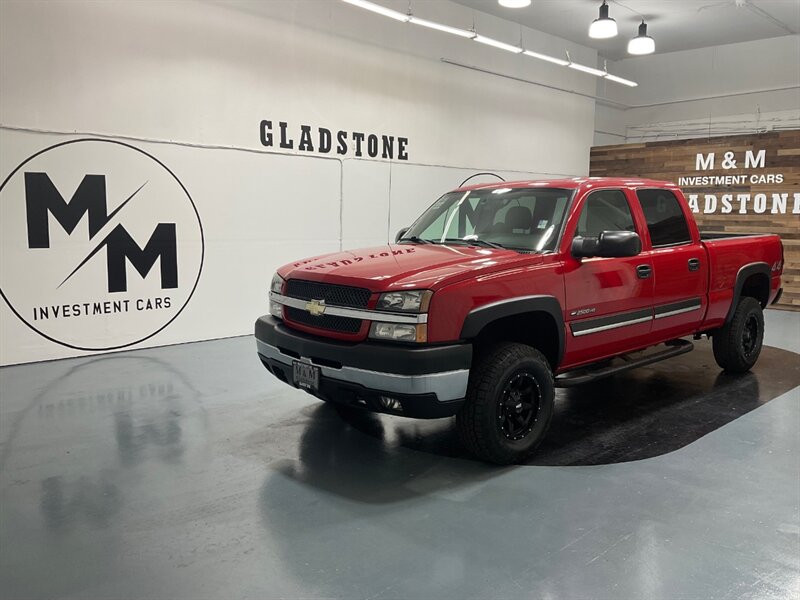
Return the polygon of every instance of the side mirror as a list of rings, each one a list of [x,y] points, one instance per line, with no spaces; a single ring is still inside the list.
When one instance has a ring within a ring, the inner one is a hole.
[[[641,241],[637,233],[626,231],[602,231],[598,237],[576,237],[572,244],[572,255],[577,258],[600,257],[629,257],[638,255],[641,251]]]
[[[395,242],[398,242],[405,234],[408,231],[409,227],[404,227],[398,231],[395,237]]]

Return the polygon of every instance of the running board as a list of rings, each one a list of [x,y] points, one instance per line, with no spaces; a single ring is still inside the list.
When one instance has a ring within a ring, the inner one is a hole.
[[[560,388],[573,387],[635,368],[647,365],[687,353],[694,349],[693,343],[687,340],[677,339],[666,343],[667,348],[658,352],[634,358],[631,354],[621,355],[612,360],[620,359],[626,362],[622,364],[614,364],[603,367],[595,367],[589,366],[566,372],[555,378],[555,387]]]

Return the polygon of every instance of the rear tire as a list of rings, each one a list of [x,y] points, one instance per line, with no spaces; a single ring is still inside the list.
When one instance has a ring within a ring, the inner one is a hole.
[[[758,358],[762,347],[764,330],[763,312],[760,303],[752,297],[742,297],[739,302],[730,321],[712,336],[713,351],[715,359],[718,365],[727,372],[734,373],[742,373],[747,371],[754,365]]]
[[[465,402],[456,417],[456,424],[460,440],[467,450],[480,459],[497,464],[510,464],[519,462],[534,452],[544,438],[552,419],[554,402],[554,387],[553,376],[548,362],[538,350],[526,345],[514,343],[505,343],[492,348],[480,357],[472,369]]]

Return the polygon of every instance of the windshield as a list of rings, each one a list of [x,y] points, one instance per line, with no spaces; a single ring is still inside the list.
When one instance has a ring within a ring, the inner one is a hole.
[[[556,188],[495,188],[462,192],[451,192],[438,199],[404,234],[400,242],[463,244],[498,246],[518,250],[539,252],[552,251],[555,247],[572,190]]]

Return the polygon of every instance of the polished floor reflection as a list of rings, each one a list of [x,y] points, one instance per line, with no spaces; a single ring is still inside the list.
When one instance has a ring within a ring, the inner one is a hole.
[[[764,348],[755,371],[740,375],[722,373],[714,361],[710,341],[695,341],[695,350],[688,354],[579,387],[557,390],[555,411],[551,427],[543,444],[526,464],[555,466],[608,464],[655,457],[678,449],[800,385],[800,361],[796,353],[771,347]],[[459,446],[453,421],[442,419],[425,421],[379,416],[346,408],[341,411],[341,418],[353,427],[384,442],[443,456],[471,459]],[[326,432],[316,432],[327,438]]]
[[[800,314],[767,312],[769,347],[752,374],[730,379],[711,366],[707,346],[678,359],[560,395],[550,440],[529,466],[498,468],[463,458],[448,421],[424,422],[364,414],[346,415],[272,379],[259,364],[249,337],[0,369],[0,593],[6,598],[423,597],[785,598],[800,595],[800,480],[799,348]]]

